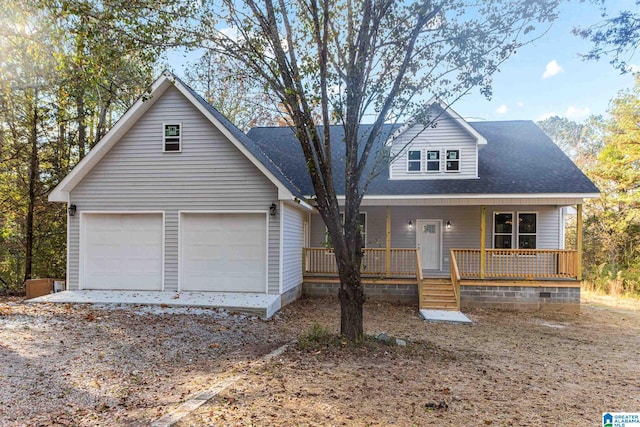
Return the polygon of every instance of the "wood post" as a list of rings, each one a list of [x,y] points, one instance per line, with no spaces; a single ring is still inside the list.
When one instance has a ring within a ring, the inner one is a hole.
[[[486,206],[481,206],[480,225],[480,279],[484,279],[486,271]]]
[[[576,259],[577,267],[577,280],[580,281],[582,280],[582,265],[583,243],[583,227],[582,208],[582,204],[577,204],[576,237],[577,261]]]
[[[386,212],[386,233],[385,268],[386,276],[389,277],[391,272],[391,230],[391,207],[387,205]]]

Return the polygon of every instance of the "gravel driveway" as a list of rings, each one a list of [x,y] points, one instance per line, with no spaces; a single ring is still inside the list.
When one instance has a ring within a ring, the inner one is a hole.
[[[279,346],[296,333],[276,329],[273,324],[254,317],[209,309],[193,309],[150,307],[126,307],[75,305],[27,304],[0,301],[0,425],[146,425],[177,403],[201,389],[231,368],[241,366]]]

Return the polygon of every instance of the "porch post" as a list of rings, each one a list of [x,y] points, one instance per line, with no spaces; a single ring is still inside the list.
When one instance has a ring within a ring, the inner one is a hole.
[[[391,272],[391,264],[390,260],[391,250],[390,252],[391,246],[391,207],[387,205],[386,212],[386,234],[385,257],[385,268],[386,276],[389,277]]]
[[[481,206],[480,241],[480,278],[483,279],[485,278],[486,268],[486,248],[485,250],[486,244],[486,206]]]
[[[583,242],[583,227],[582,208],[582,204],[577,204],[576,237],[576,245],[577,253],[576,266],[576,270],[577,280],[580,281],[582,280],[582,264]]]

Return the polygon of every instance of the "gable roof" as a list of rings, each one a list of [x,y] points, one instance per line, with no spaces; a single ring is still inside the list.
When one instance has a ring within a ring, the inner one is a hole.
[[[478,152],[478,179],[389,180],[388,170],[375,177],[369,187],[365,198],[373,196],[434,196],[454,195],[471,197],[477,195],[554,195],[563,194],[580,197],[592,197],[599,192],[595,186],[584,174],[551,140],[533,121],[498,121],[494,122],[470,122],[470,126],[488,141]],[[314,193],[305,165],[304,157],[293,130],[287,127],[262,127],[249,130],[248,135],[296,184],[305,194],[310,195]],[[332,154],[336,189],[339,195],[344,195],[344,147],[342,143],[344,132],[342,126],[331,126]],[[399,129],[397,125],[385,125],[372,152],[385,149],[384,142]],[[369,125],[362,125],[361,129],[365,131]]]
[[[169,87],[174,86],[222,133],[227,137],[232,144],[278,188],[278,199],[303,201],[303,194],[300,190],[265,154],[256,144],[212,106],[208,103],[187,85],[170,72],[165,71],[153,84],[149,92],[138,99],[134,104],[118,121],[112,128],[96,145],[50,193],[48,199],[53,202],[68,202],[70,193],[73,189],[127,132],[151,107]]]
[[[446,116],[450,119],[457,123],[459,127],[469,134],[472,138],[476,140],[476,144],[481,145],[486,145],[487,141],[485,137],[474,128],[446,103],[434,95],[425,105],[426,108],[435,110],[435,117],[428,117],[435,124],[442,116]],[[413,127],[414,125],[418,125],[418,122],[412,118],[402,125],[387,138],[385,145],[391,145],[396,140],[405,132]]]

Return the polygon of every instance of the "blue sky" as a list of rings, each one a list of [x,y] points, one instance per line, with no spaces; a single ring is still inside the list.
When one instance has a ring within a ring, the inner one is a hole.
[[[453,104],[452,108],[463,117],[471,121],[492,120],[539,120],[556,115],[580,122],[592,114],[606,114],[610,100],[622,90],[632,87],[634,82],[631,74],[622,75],[610,65],[607,57],[597,61],[585,61],[578,55],[590,51],[591,43],[572,34],[572,29],[577,26],[585,26],[602,21],[601,9],[590,1],[571,0],[564,3],[560,10],[559,17],[543,37],[522,48],[502,66],[500,72],[494,75],[493,96],[489,101],[476,90]],[[174,67],[175,72],[182,76],[185,62],[196,61],[199,55],[195,52],[188,53],[174,51],[169,54],[169,64],[177,60],[183,67]],[[604,0],[609,14],[615,16],[620,10],[635,10],[635,0]],[[630,62],[640,67],[640,54]]]
[[[571,34],[572,28],[602,21],[600,9],[589,2],[573,1],[563,5],[558,19],[547,34],[537,41],[523,48],[503,65],[500,72],[494,76],[493,95],[490,102],[475,91],[451,106],[461,115],[472,120],[514,120],[518,119],[539,120],[552,115],[557,115],[581,122],[590,114],[605,114],[610,100],[615,97],[620,90],[632,87],[633,79],[632,74],[622,75],[608,63],[608,59],[604,58],[597,62],[581,60],[579,54],[588,52],[592,44]],[[635,0],[606,0],[607,11],[614,15],[621,10],[635,10]],[[640,65],[640,57],[636,57],[632,63]],[[550,63],[549,72],[543,77]]]

